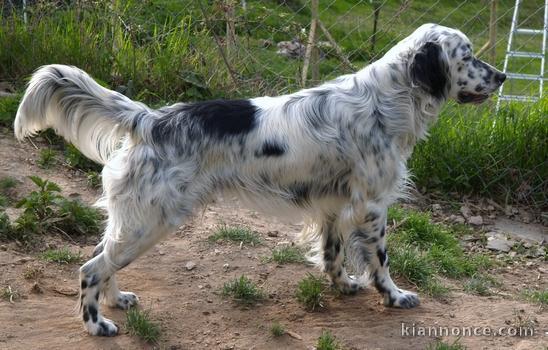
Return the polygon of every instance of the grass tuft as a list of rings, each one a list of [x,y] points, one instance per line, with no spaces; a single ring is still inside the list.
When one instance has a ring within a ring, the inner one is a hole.
[[[209,236],[208,240],[211,242],[226,241],[231,241],[237,243],[243,242],[245,244],[257,245],[261,243],[260,235],[245,227],[231,227],[224,225],[219,225],[213,235]]]
[[[16,300],[20,298],[20,295],[18,291],[14,289],[9,285],[7,287],[1,290],[1,295],[0,293],[1,298],[6,300],[12,303]]]
[[[527,300],[534,303],[539,304],[544,307],[548,307],[548,291],[546,290],[527,290],[522,293],[526,300]]]
[[[437,279],[438,275],[450,278],[457,279],[475,276],[491,267],[493,263],[488,256],[479,254],[468,254],[464,252],[457,238],[459,233],[452,227],[432,222],[429,215],[412,210],[395,207],[389,209],[389,221],[397,221],[396,230],[388,236],[388,247],[391,271],[412,283],[431,296],[444,296],[449,291]]]
[[[44,169],[48,169],[52,167],[55,164],[56,160],[55,155],[56,157],[56,152],[51,149],[47,148],[41,150],[39,158],[37,162],[40,167]]]
[[[79,262],[82,258],[81,252],[74,253],[66,247],[58,249],[50,249],[42,253],[40,256],[44,261],[54,262],[62,264],[67,264]]]
[[[318,277],[313,275],[309,273],[308,276],[299,281],[297,288],[296,296],[298,301],[305,306],[305,308],[311,311],[314,311],[321,308],[324,308],[325,304],[325,297],[324,292],[326,288],[326,279],[322,276]]]
[[[464,290],[469,293],[481,296],[488,296],[492,295],[491,287],[500,285],[492,277],[480,274],[478,274],[473,276],[467,280],[464,286]]]
[[[278,322],[274,322],[271,326],[270,330],[271,334],[275,337],[279,337],[284,335],[286,331],[284,326]]]
[[[337,350],[341,348],[336,339],[329,330],[324,330],[318,339],[316,346],[316,350]]]
[[[131,308],[126,315],[126,327],[131,335],[136,336],[147,342],[152,343],[157,343],[161,333],[160,327],[158,325],[151,321],[149,312],[147,311],[140,310],[136,308]]]
[[[293,246],[283,246],[275,248],[272,252],[272,256],[265,259],[268,261],[273,261],[281,265],[284,264],[297,263],[301,263],[305,261],[305,257],[301,249],[297,247]]]
[[[95,189],[101,187],[101,175],[99,172],[95,171],[88,171],[86,174],[87,182],[88,186]]]
[[[427,350],[466,350],[465,346],[459,343],[459,339],[458,339],[451,343],[448,343],[440,341],[435,342],[437,343],[430,344],[427,348]]]
[[[224,284],[222,291],[222,296],[229,296],[233,298],[236,302],[243,304],[252,305],[262,300],[264,300],[265,296],[264,292],[258,287],[248,278],[243,275],[239,277]]]

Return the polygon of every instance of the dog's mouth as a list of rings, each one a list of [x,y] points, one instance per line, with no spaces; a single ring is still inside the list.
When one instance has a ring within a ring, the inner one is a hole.
[[[480,104],[487,100],[488,99],[490,95],[488,94],[479,94],[467,92],[459,92],[458,97],[458,102],[461,103],[469,103]]]

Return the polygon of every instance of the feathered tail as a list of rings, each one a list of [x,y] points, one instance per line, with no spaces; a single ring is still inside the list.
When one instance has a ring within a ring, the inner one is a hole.
[[[18,110],[14,124],[15,135],[20,140],[28,136],[32,136],[39,131],[51,127],[60,135],[73,144],[87,157],[102,164],[106,163],[110,155],[117,147],[121,139],[129,133],[132,137],[143,138],[150,129],[150,122],[154,119],[155,111],[142,104],[131,100],[123,95],[105,88],[96,83],[87,73],[75,67],[60,65],[49,65],[39,68],[32,76]]]

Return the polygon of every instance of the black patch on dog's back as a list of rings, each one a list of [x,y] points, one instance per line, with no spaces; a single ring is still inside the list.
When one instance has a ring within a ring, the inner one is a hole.
[[[193,133],[197,124],[204,134],[219,138],[231,137],[244,135],[253,130],[256,126],[256,116],[257,108],[248,100],[242,99],[240,100],[216,100],[186,104],[162,109],[167,113],[156,121],[153,127],[152,134],[154,139],[161,139],[177,137],[184,137],[185,134],[181,135],[185,128],[191,133],[186,136],[199,136]]]

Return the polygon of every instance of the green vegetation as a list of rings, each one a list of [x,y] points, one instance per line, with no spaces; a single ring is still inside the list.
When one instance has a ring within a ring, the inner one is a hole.
[[[87,206],[78,201],[66,199],[60,194],[61,190],[59,186],[54,183],[36,176],[30,176],[30,178],[38,188],[27,196],[19,201],[16,206],[23,209],[23,213],[12,224],[4,213],[0,213],[0,239],[26,241],[30,239],[33,234],[44,234],[52,230],[68,235],[89,234],[97,234],[101,229],[103,216],[97,209]]]
[[[544,307],[548,307],[548,291],[544,290],[527,290],[523,292],[523,296],[528,300],[531,302],[539,304]]]
[[[147,342],[152,343],[157,343],[159,339],[161,332],[160,327],[152,321],[151,321],[149,312],[141,310],[135,308],[131,308],[126,315],[126,327],[131,335],[136,336]]]
[[[89,171],[100,172],[102,168],[100,165],[90,160],[83,155],[74,145],[70,144],[66,144],[65,149],[65,158],[68,164],[73,167],[85,171]]]
[[[50,249],[42,253],[40,256],[43,260],[51,262],[55,262],[61,264],[67,264],[80,262],[82,256],[80,252],[74,253],[68,247],[64,247],[59,249]]]
[[[429,139],[417,145],[409,164],[418,186],[438,190],[443,193],[456,192],[475,193],[504,201],[519,202],[539,208],[548,201],[548,194],[546,190],[548,175],[548,159],[546,151],[546,143],[548,139],[548,124],[545,119],[548,114],[548,96],[534,104],[515,104],[502,108],[497,115],[487,107],[456,106],[451,104],[445,109],[440,118],[431,130]]]
[[[305,261],[305,257],[301,249],[297,247],[293,246],[282,246],[275,248],[272,252],[272,256],[265,259],[267,262],[273,261],[279,264],[301,263]]]
[[[296,297],[299,302],[308,310],[313,311],[323,308],[325,305],[325,298],[326,282],[325,277],[321,276],[317,277],[309,273],[308,276],[299,281],[297,288]]]
[[[264,292],[258,287],[248,278],[243,275],[242,276],[224,284],[222,291],[223,296],[228,296],[232,297],[235,301],[242,304],[251,305],[255,304],[265,298]]]
[[[244,227],[231,227],[224,225],[219,225],[213,235],[209,236],[208,239],[210,242],[227,241],[231,241],[236,243],[240,243],[256,245],[262,243],[259,235],[248,228]]]
[[[278,322],[274,322],[271,326],[270,330],[271,334],[275,337],[279,337],[284,335],[286,331],[285,330],[284,326]]]
[[[318,339],[316,346],[316,350],[337,350],[341,349],[341,348],[336,339],[329,330],[324,330]]]
[[[88,186],[92,188],[100,188],[101,186],[101,176],[99,172],[95,171],[88,171],[86,174],[87,182]]]
[[[12,128],[13,124],[18,107],[21,96],[16,95],[14,96],[7,96],[0,98],[0,126]],[[1,72],[1,67],[0,70]]]
[[[2,289],[0,293],[0,297],[12,303],[16,300],[20,298],[20,295],[18,291],[14,289],[9,285],[7,287]]]
[[[395,220],[398,224],[396,230],[388,236],[388,248],[390,260],[390,268],[393,273],[405,278],[410,282],[416,285],[423,291],[433,296],[442,296],[448,291],[438,280],[438,275],[457,279],[474,276],[490,267],[492,263],[487,256],[467,254],[461,248],[457,238],[458,234],[451,228],[441,224],[432,223],[428,214],[394,207],[389,210],[389,221]]]
[[[37,162],[40,167],[45,169],[49,169],[52,165],[53,166],[56,160],[55,158],[56,152],[51,149],[47,148],[46,149],[42,149],[40,153],[40,156]]]
[[[464,289],[465,291],[470,293],[482,296],[487,296],[492,295],[491,288],[500,285],[492,277],[480,274],[472,276],[465,284]]]
[[[9,177],[5,177],[1,179],[0,180],[0,208],[8,205],[14,199],[13,190],[17,184],[17,180],[13,178]],[[1,237],[1,232],[0,235]]]
[[[449,343],[438,341],[428,346],[426,350],[466,350],[465,346],[459,343],[459,339],[458,339],[451,343]]]

